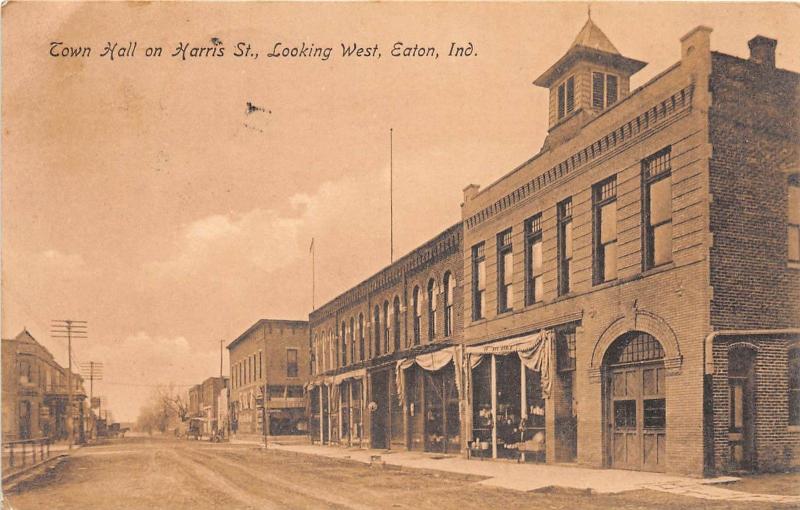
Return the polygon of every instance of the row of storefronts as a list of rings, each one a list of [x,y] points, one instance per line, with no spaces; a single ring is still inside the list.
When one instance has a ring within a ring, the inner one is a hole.
[[[388,449],[402,449],[452,454],[461,453],[475,457],[512,458],[528,462],[545,462],[547,455],[547,409],[555,371],[555,330],[548,329],[536,333],[476,346],[444,344],[427,346],[390,361],[378,360],[370,366],[316,378],[306,386],[311,440],[315,443]],[[569,417],[561,423],[569,426]]]

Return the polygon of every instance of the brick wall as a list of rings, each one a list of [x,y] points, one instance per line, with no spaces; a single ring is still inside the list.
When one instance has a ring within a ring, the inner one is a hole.
[[[800,141],[800,92],[798,75],[722,54],[713,54],[711,89],[713,101],[709,114],[710,132],[713,154],[710,164],[710,185],[712,196],[710,219],[713,243],[710,253],[713,294],[711,305],[711,324],[716,330],[786,328],[800,326],[800,270],[786,266],[787,173],[800,171],[798,148]],[[754,383],[755,407],[755,467],[760,470],[780,469],[797,462],[800,451],[800,432],[788,426],[787,346],[792,338],[763,336],[718,339],[713,347],[714,366],[713,383],[713,471],[722,472],[732,469],[728,436],[730,409],[728,374],[728,347],[736,342],[747,342],[756,348]]]

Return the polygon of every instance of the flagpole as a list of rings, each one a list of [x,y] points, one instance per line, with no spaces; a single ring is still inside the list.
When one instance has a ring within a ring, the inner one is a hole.
[[[390,128],[390,263],[393,263],[393,128]]]
[[[310,249],[312,258],[312,312],[315,308],[315,253],[314,238],[312,237],[311,245]]]

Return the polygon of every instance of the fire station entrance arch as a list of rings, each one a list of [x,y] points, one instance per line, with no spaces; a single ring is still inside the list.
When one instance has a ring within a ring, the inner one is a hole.
[[[606,434],[606,465],[614,468],[653,471],[664,471],[666,467],[666,404],[664,350],[660,342],[650,334],[633,330],[617,338],[608,349],[603,360]]]

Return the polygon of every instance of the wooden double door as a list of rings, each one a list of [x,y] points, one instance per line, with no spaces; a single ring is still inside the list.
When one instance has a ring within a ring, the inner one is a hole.
[[[651,471],[664,471],[666,467],[666,409],[665,370],[663,362],[641,364],[624,364],[610,367],[607,373],[606,390],[607,410],[607,449],[609,466],[614,468]]]

